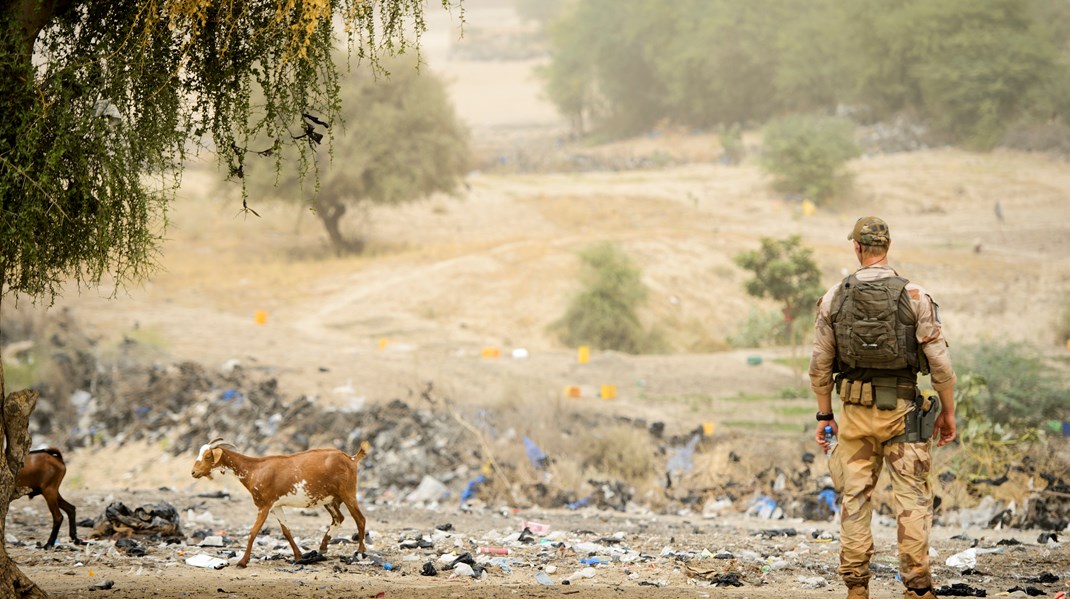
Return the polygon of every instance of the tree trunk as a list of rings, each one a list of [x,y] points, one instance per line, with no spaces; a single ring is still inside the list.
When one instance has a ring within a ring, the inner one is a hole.
[[[340,228],[340,221],[347,211],[346,205],[341,202],[320,197],[315,200],[314,204],[316,213],[324,225],[332,245],[338,254],[353,253],[358,254],[364,251],[364,243],[362,239],[350,240],[345,238],[342,234]]]
[[[20,390],[10,394],[2,401],[2,419],[0,419],[4,442],[3,457],[0,461],[0,539],[6,539],[6,518],[10,504],[15,494],[15,479],[24,462],[30,443],[28,424],[29,418],[35,407],[38,399],[38,392],[30,390]],[[46,593],[20,571],[18,567],[7,554],[5,542],[0,544],[0,597],[18,599],[47,597]],[[0,377],[2,377],[2,361],[0,361]]]

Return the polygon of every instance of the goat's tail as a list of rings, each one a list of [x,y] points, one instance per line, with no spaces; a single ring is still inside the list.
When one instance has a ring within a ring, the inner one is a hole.
[[[28,451],[30,454],[37,453],[46,453],[56,458],[61,462],[65,462],[63,456],[61,452],[58,448],[49,446],[51,447],[37,449]]]
[[[358,463],[366,457],[370,452],[371,446],[369,442],[365,440],[361,442],[360,447],[357,453],[351,456],[354,461]]]

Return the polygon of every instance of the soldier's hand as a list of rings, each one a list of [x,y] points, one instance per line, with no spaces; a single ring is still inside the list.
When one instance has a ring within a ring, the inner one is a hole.
[[[951,442],[957,437],[955,420],[954,415],[947,412],[941,412],[936,419],[932,438],[937,439],[937,446],[941,447]]]
[[[815,434],[815,438],[817,442],[825,451],[829,451],[829,445],[825,438],[825,425],[831,426],[834,435],[838,436],[838,425],[834,419],[829,421],[821,421],[818,426]]]

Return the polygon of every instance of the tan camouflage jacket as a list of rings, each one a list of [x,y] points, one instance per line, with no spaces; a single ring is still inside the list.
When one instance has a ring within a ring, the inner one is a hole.
[[[947,343],[943,335],[937,305],[923,287],[909,282],[906,289],[911,299],[911,304],[917,317],[916,336],[928,360],[933,388],[937,391],[953,388],[957,378],[951,364]],[[815,394],[831,394],[833,386],[833,367],[836,350],[836,342],[830,318],[830,303],[841,284],[836,284],[828,290],[818,303],[814,335],[814,346],[809,371],[811,387]],[[864,282],[898,275],[889,265],[877,265],[858,269],[856,276]]]

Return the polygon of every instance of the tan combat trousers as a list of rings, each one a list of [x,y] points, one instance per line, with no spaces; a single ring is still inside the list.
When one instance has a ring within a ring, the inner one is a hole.
[[[872,511],[871,500],[883,463],[887,462],[893,490],[894,508],[898,529],[898,544],[900,575],[906,588],[920,589],[932,586],[928,551],[933,512],[933,492],[931,482],[931,442],[883,444],[887,440],[903,433],[905,428],[904,416],[912,409],[912,402],[900,399],[895,410],[879,410],[874,406],[844,404],[839,425],[839,441],[832,457],[833,479],[838,489],[842,487],[840,574],[848,588],[867,586],[870,576],[870,560],[874,552],[871,524]]]

